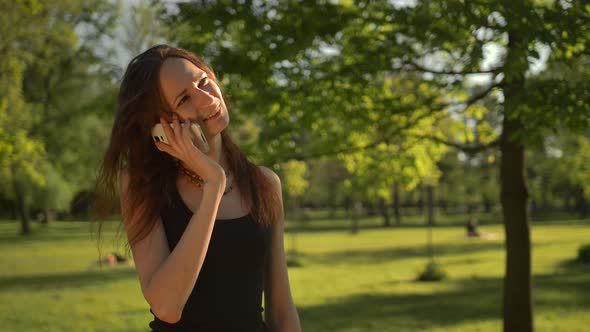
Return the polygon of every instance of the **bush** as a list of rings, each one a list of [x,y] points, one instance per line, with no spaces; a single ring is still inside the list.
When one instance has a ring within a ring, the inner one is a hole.
[[[287,255],[287,266],[290,267],[303,267],[303,264],[299,258],[295,255]]]
[[[589,245],[585,245],[580,247],[578,251],[578,256],[577,260],[580,262],[585,263],[590,263],[590,243]]]
[[[439,281],[445,279],[447,277],[446,273],[438,263],[434,262],[429,262],[426,266],[424,270],[421,272],[417,278],[417,281]]]

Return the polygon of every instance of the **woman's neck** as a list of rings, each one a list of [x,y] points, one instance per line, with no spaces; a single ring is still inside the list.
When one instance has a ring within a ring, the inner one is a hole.
[[[219,164],[224,170],[229,171],[228,167],[224,152],[222,146],[222,138],[220,133],[211,138],[207,137],[207,142],[209,146],[209,151],[205,153],[208,157]],[[183,162],[183,166],[188,169],[187,165]]]
[[[228,169],[227,160],[226,162],[225,154],[222,147],[222,138],[220,133],[211,138],[206,138],[209,146],[209,150],[206,154],[209,158],[216,162],[226,170]]]

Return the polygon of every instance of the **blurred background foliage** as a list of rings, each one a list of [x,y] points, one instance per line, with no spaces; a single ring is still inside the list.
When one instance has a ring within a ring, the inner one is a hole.
[[[424,187],[436,186],[436,205],[447,211],[492,211],[498,208],[500,187],[498,167],[502,152],[497,150],[505,115],[518,116],[523,127],[519,135],[526,139],[533,212],[560,211],[586,216],[589,196],[588,162],[587,29],[584,24],[589,8],[580,2],[531,1],[513,5],[500,2],[317,1],[312,4],[289,1],[196,1],[176,3],[161,2],[65,1],[39,1],[2,1],[2,32],[0,144],[3,214],[20,220],[43,212],[45,220],[58,213],[62,219],[83,217],[92,188],[96,168],[109,136],[118,83],[128,59],[157,42],[185,47],[204,58],[218,74],[231,107],[232,133],[252,158],[291,179],[285,189],[287,201],[302,183],[308,183],[308,195],[300,195],[301,206],[311,209],[347,209],[358,199],[373,214],[383,202],[387,210],[404,209],[410,215],[420,205]],[[522,77],[522,93],[507,98],[504,88],[516,80],[510,75]],[[519,49],[512,49],[507,36],[514,30],[521,32]],[[303,163],[308,171],[291,173],[294,159]]]

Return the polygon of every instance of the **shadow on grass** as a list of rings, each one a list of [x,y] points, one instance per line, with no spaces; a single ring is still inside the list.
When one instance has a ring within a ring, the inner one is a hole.
[[[336,252],[318,254],[316,255],[305,254],[305,259],[311,262],[324,265],[347,263],[380,263],[391,262],[396,260],[420,257],[426,257],[427,252],[425,247],[413,245],[415,246],[388,248],[369,250],[365,249],[359,250],[344,250]],[[504,242],[479,242],[475,243],[463,243],[434,245],[434,253],[437,257],[444,256],[467,254],[489,251],[504,250]]]
[[[95,286],[104,283],[108,283],[119,280],[138,277],[132,265],[128,267],[122,267],[114,268],[104,267],[102,272],[96,268],[96,270],[71,273],[62,273],[22,276],[0,277],[0,292],[6,290],[24,289],[29,290],[63,289],[70,288],[81,288],[89,286]]]
[[[590,274],[590,262],[580,262],[578,259],[574,258],[575,259],[570,259],[562,261],[558,264],[557,263],[558,268],[568,270],[581,271],[585,271]]]
[[[46,226],[44,225],[35,225],[30,234],[26,235],[22,235],[15,229],[7,230],[6,226],[0,234],[0,248],[31,243],[41,244],[44,243],[61,243],[65,241],[87,241],[96,242],[98,235],[98,228],[89,224],[68,224],[61,221],[59,224]],[[120,239],[126,239],[123,229],[118,232],[113,228],[104,228],[101,233],[101,242],[110,241],[115,238]]]
[[[343,222],[339,220],[329,222],[319,222],[315,223],[312,221],[303,226],[301,226],[292,221],[285,226],[285,232],[307,233],[330,232],[336,232],[351,233],[351,226],[349,221]],[[359,227],[358,229],[359,233],[370,230],[384,230],[407,229],[426,229],[426,226],[422,224],[412,224],[392,225],[388,227],[384,227],[383,225],[376,223],[370,221],[372,220],[359,220]],[[464,223],[453,223],[451,224],[444,224],[432,226],[436,229],[451,228],[464,227]]]
[[[412,246],[372,249],[344,250],[318,254],[300,253],[307,261],[318,264],[326,265],[348,263],[352,263],[356,264],[363,263],[373,264],[390,262],[403,259],[420,258],[427,257],[428,253],[424,245],[418,244]],[[433,249],[435,257],[454,256],[462,257],[462,255],[476,253],[494,251],[505,252],[505,243],[499,240],[489,241],[477,240],[473,239],[468,241],[463,240],[459,240],[455,243],[435,244]],[[534,249],[542,247],[555,245],[558,241],[554,241],[546,243],[533,243]],[[472,263],[478,260],[471,260]]]
[[[434,327],[446,327],[478,321],[497,320],[500,328],[502,308],[503,278],[473,278],[450,281],[456,285],[455,290],[438,292],[430,294],[417,293],[397,294],[362,294],[335,299],[328,303],[315,306],[301,307],[299,311],[306,331],[412,331]],[[534,277],[534,307],[537,312],[551,311],[558,307],[582,310],[587,310],[590,305],[590,273],[583,269],[575,268],[563,273],[548,275],[538,275]]]

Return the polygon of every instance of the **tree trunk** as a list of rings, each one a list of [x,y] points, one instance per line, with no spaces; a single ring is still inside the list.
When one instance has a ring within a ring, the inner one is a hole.
[[[382,197],[379,201],[379,207],[382,215],[384,219],[384,222],[383,227],[390,227],[391,225],[390,218],[387,205],[386,206],[385,201]]]
[[[500,147],[502,156],[500,165],[501,189],[501,199],[506,241],[506,266],[504,286],[504,332],[533,332],[533,321],[531,275],[530,213],[528,207],[529,196],[525,170],[525,150],[523,144],[510,139],[515,134],[523,131],[523,124],[517,119],[509,119],[506,114],[503,121],[503,129]]]
[[[433,240],[432,236],[433,230],[433,220],[429,218],[427,228],[427,251],[429,262],[429,263],[433,263],[434,261]]]
[[[416,208],[417,208],[417,214],[419,215],[423,215],[424,201],[424,188],[421,186],[420,186],[416,189],[418,189],[418,200]]]
[[[445,214],[448,214],[448,204],[449,206],[447,199],[439,199],[438,206],[440,211]]]
[[[531,252],[529,195],[525,159],[525,148],[521,138],[525,131],[522,121],[515,112],[519,104],[519,98],[525,88],[525,73],[529,66],[528,60],[523,56],[529,43],[520,36],[519,31],[508,29],[508,44],[505,64],[503,89],[504,97],[504,115],[500,140],[501,160],[500,165],[501,199],[503,219],[505,225],[506,267],[504,285],[503,327],[505,332],[532,332],[534,328],[532,300],[531,271]]]
[[[578,187],[575,194],[576,196],[576,208],[579,218],[586,218],[588,215],[588,211],[587,200],[585,199],[584,192],[582,188]]]
[[[53,211],[49,208],[44,208],[43,211],[43,218],[41,222],[42,224],[46,225],[50,224],[53,219]]]
[[[398,181],[397,180],[394,184],[393,200],[394,214],[396,221],[396,223],[399,227],[401,224],[401,212],[400,191],[400,186]]]
[[[345,213],[346,217],[351,219],[353,218],[352,213],[353,213],[353,209],[352,205],[353,205],[352,201],[352,197],[349,195],[347,195],[344,200],[345,209]]]
[[[15,196],[16,210],[19,216],[21,223],[21,235],[27,235],[31,233],[29,217],[28,211],[25,200],[24,193],[21,189],[20,185],[17,179],[15,166],[11,164],[11,171],[12,183]]]
[[[484,211],[487,215],[488,214],[492,212],[492,201],[485,196],[483,198],[483,205]]]
[[[289,252],[288,252],[291,257],[294,257],[298,255],[297,246],[297,229],[300,225],[299,208],[299,200],[296,198],[291,198],[291,209],[293,218],[295,221],[294,226],[289,230],[291,240],[291,244]]]
[[[541,207],[542,207],[541,211],[545,212],[545,211],[549,210],[549,193],[548,186],[543,181],[543,184],[541,186]]]
[[[430,227],[434,226],[435,224],[434,209],[434,187],[431,185],[427,185],[425,188],[426,195],[427,215],[427,222]]]
[[[359,230],[359,219],[361,215],[362,209],[362,202],[355,198],[353,198],[352,205],[352,216],[351,233],[353,234],[357,234]]]
[[[571,198],[571,194],[569,194],[565,197],[563,206],[566,211],[570,212],[574,210],[574,206],[572,196]]]
[[[533,197],[532,197],[529,202],[530,206],[531,214],[534,215],[536,211],[537,212],[539,208],[537,200]]]
[[[17,210],[18,212],[18,210],[16,206],[15,205],[17,204],[10,204],[11,208],[10,211],[10,215],[12,220],[17,220],[18,218]]]

